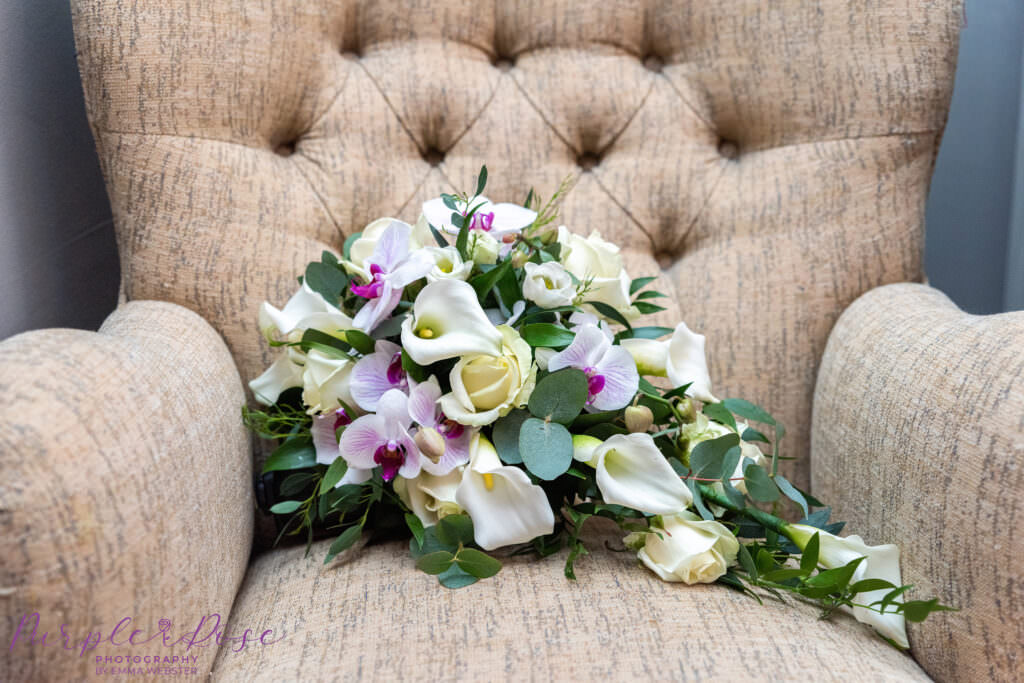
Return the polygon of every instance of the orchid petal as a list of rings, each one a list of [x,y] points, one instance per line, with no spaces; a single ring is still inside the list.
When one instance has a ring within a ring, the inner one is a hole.
[[[385,278],[389,282],[397,289],[401,289],[415,281],[425,277],[434,267],[435,263],[431,254],[425,251],[416,251],[408,256],[405,260],[396,266]]]
[[[370,262],[380,266],[385,272],[390,272],[409,256],[409,245],[411,230],[411,226],[403,222],[395,220],[391,222],[381,235],[375,247]]]
[[[494,219],[491,230],[501,234],[509,232],[519,232],[534,223],[537,217],[537,212],[517,204],[511,203],[498,203],[490,206],[489,210],[494,213]]]
[[[359,311],[353,321],[355,327],[367,333],[371,333],[376,327],[394,311],[402,296],[402,288],[394,289],[389,282],[384,281],[383,288],[379,297],[369,300]]]
[[[289,388],[302,386],[302,377],[303,369],[291,361],[288,354],[282,354],[257,378],[249,382],[249,386],[256,400],[266,405],[274,405],[283,391]]]
[[[322,415],[314,416],[311,428],[311,433],[316,453],[316,461],[320,464],[329,465],[340,456],[340,451],[334,425],[337,419],[336,415],[332,413],[327,413]]]
[[[403,347],[413,361],[421,365],[429,365],[440,360],[473,353],[498,356],[501,351],[502,335],[488,319],[480,305],[474,288],[465,282],[454,280],[440,280],[426,285],[417,297],[413,307],[413,314],[403,321],[401,338]]]
[[[360,416],[343,431],[339,443],[340,452],[350,467],[371,470],[378,465],[374,461],[374,454],[378,447],[388,440],[387,426],[386,421],[382,416],[375,414]]]
[[[593,396],[592,405],[596,410],[617,410],[629,404],[637,393],[639,384],[639,375],[632,357],[628,351],[619,346],[611,346],[596,367],[597,372],[604,377],[605,383],[603,389]]]
[[[388,433],[389,438],[397,438],[394,430],[390,425],[397,425],[403,430],[409,426],[411,422],[408,410],[408,396],[399,389],[390,389],[379,400],[376,414],[389,422]]]
[[[423,203],[421,210],[423,215],[430,224],[440,231],[451,232],[452,225],[450,219],[453,211],[445,205],[442,197],[437,197]]]
[[[435,427],[438,421],[437,419],[439,410],[438,403],[442,393],[439,385],[435,377],[431,376],[427,381],[418,384],[409,391],[408,413],[415,423],[424,427]]]
[[[397,344],[384,340],[378,340],[375,344],[375,352],[367,355],[355,363],[352,373],[351,392],[355,403],[361,408],[368,411],[376,411],[378,402],[385,392],[396,387],[388,377],[388,370],[395,356],[401,349]]]
[[[718,402],[711,392],[711,382],[705,356],[705,337],[690,330],[683,321],[676,327],[669,344],[666,365],[667,376],[675,387],[691,383],[688,394],[704,402]]]
[[[365,469],[349,466],[342,478],[336,485],[336,488],[346,485],[355,484],[361,484],[369,480],[372,475],[372,469]]]
[[[552,372],[569,367],[576,368],[582,370],[589,367],[596,367],[611,345],[609,341],[597,326],[585,325],[580,328],[571,344],[564,350],[551,357],[548,362],[548,369]]]
[[[682,511],[692,503],[692,494],[662,454],[648,433],[613,435],[595,450],[591,461],[596,469],[596,482],[605,502],[621,505],[652,514],[672,514]]]

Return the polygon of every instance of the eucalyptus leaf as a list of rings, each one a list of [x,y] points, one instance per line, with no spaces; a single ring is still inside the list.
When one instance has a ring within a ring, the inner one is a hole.
[[[498,573],[502,567],[502,563],[496,559],[479,550],[468,548],[463,548],[456,556],[455,560],[458,566],[467,573],[478,578],[488,578]]]
[[[547,419],[566,425],[572,423],[582,411],[589,395],[588,377],[582,371],[574,368],[566,368],[550,374],[538,381],[531,395],[528,404],[529,411],[536,417]]]
[[[307,265],[303,281],[312,289],[320,294],[329,304],[336,304],[340,295],[348,285],[349,279],[339,268],[319,262],[312,262]]]
[[[573,447],[571,434],[563,425],[556,422],[549,422],[533,417],[524,421],[520,430],[519,451],[528,470],[540,479],[552,481],[566,472],[572,464]]]
[[[416,563],[417,568],[427,574],[436,575],[443,573],[451,567],[454,560],[454,555],[450,552],[442,550],[423,555],[419,558]]]
[[[536,347],[563,348],[571,344],[575,337],[574,333],[558,325],[550,323],[530,323],[522,326],[520,333],[523,339],[532,346]]]
[[[274,514],[288,514],[297,510],[302,504],[300,501],[290,500],[277,503],[270,508],[270,512]]]
[[[500,459],[506,464],[517,464],[522,463],[522,457],[519,451],[519,440],[521,425],[531,416],[526,410],[516,409],[497,421],[494,425],[492,435],[493,442]]]
[[[754,463],[750,463],[744,469],[744,480],[747,490],[748,495],[757,502],[773,502],[779,498],[779,490],[763,467]]]
[[[731,428],[733,431],[737,431],[737,427],[735,419],[729,410],[721,403],[711,403],[704,405],[702,412],[708,417]]]
[[[438,540],[443,544],[450,546],[455,546],[468,544],[472,542],[474,537],[473,525],[469,516],[465,514],[460,514],[456,515],[448,515],[442,518],[436,526]]]
[[[480,579],[466,572],[456,564],[454,562],[447,570],[438,575],[439,583],[443,586],[450,589],[455,589],[462,588],[477,583]]]
[[[720,437],[700,442],[694,448],[690,455],[690,467],[695,477],[702,479],[720,479],[726,474],[724,465],[726,454],[739,445],[739,437],[735,434],[727,434]]]
[[[771,425],[776,425],[775,419],[764,409],[746,400],[737,398],[726,398],[721,403],[731,412],[747,419]]]

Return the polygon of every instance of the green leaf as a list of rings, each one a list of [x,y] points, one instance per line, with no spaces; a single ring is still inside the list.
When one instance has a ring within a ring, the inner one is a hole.
[[[361,237],[362,232],[357,232],[348,236],[344,242],[342,251],[343,257],[347,260],[351,259],[350,253],[351,247],[354,242]]]
[[[481,303],[488,293],[497,283],[512,267],[512,260],[507,260],[486,272],[480,274],[469,280],[469,284],[473,287]]]
[[[655,298],[667,298],[669,295],[653,290],[648,290],[640,293],[636,298],[638,301],[643,300]]]
[[[420,519],[414,514],[410,513],[406,513],[404,517],[406,524],[413,536],[414,540],[420,548],[422,548],[424,537],[424,528]]]
[[[263,465],[262,473],[274,471],[291,470],[312,467],[316,464],[316,454],[311,437],[294,437],[287,440],[270,455]]]
[[[632,305],[639,310],[641,314],[647,315],[667,310],[665,307],[653,304],[643,301],[636,301]]]
[[[720,479],[725,475],[724,467],[726,454],[732,449],[739,446],[739,437],[735,434],[727,434],[720,437],[698,443],[690,454],[690,467],[695,477],[703,479]]]
[[[721,403],[710,403],[703,406],[703,412],[707,417],[727,426],[737,432],[737,426],[734,418],[730,411]]]
[[[743,470],[747,492],[753,500],[761,502],[773,502],[779,498],[779,490],[763,467],[754,463],[749,463]]]
[[[814,587],[829,588],[835,591],[841,591],[845,589],[857,568],[866,558],[864,557],[858,557],[844,566],[820,572],[806,580],[806,585]]]
[[[457,565],[453,563],[447,570],[438,575],[439,583],[443,586],[450,589],[456,589],[465,587],[473,584],[479,581],[479,579],[466,572]]]
[[[446,193],[442,193],[441,197],[443,202],[446,207],[452,211],[457,211],[458,209],[456,199],[453,195]]]
[[[731,412],[747,419],[771,425],[776,425],[775,419],[766,411],[757,405],[743,399],[733,398],[726,398],[721,403]]]
[[[477,185],[475,195],[478,196],[482,194],[487,182],[488,174],[486,165],[483,165],[478,175],[477,180]]]
[[[469,516],[465,514],[458,514],[456,515],[448,515],[442,518],[436,526],[437,530],[437,537],[440,542],[447,546],[455,546],[468,544],[473,542],[474,536],[473,524]]]
[[[519,451],[528,470],[540,479],[551,481],[567,471],[573,462],[572,436],[564,426],[556,422],[548,422],[535,418],[529,418],[523,422],[520,430]]]
[[[884,590],[896,588],[896,586],[890,582],[879,578],[871,578],[858,581],[850,585],[849,591],[854,594],[879,590]]]
[[[428,224],[428,227],[437,245],[442,248],[449,246],[448,242],[440,232],[432,225]]]
[[[630,286],[630,296],[644,287],[657,279],[657,276],[651,276],[649,277],[644,277],[633,279]]]
[[[360,353],[364,355],[372,354],[374,351],[375,342],[370,336],[359,330],[354,329],[345,331],[345,340],[355,349]]]
[[[777,583],[781,583],[791,579],[801,577],[803,574],[801,570],[796,568],[783,568],[768,572],[761,577],[763,580]]]
[[[410,539],[410,554],[415,560],[427,554],[442,550],[447,550],[453,553],[457,550],[457,546],[451,546],[441,543],[437,536],[437,526],[435,525],[424,529],[422,545],[418,544],[415,538]]]
[[[531,323],[522,326],[520,333],[523,339],[533,347],[547,347],[559,349],[571,344],[575,337],[574,333],[560,326],[550,323]]]
[[[759,573],[746,545],[741,543],[739,546],[738,557],[740,565],[752,579],[756,580],[759,575]]]
[[[416,567],[425,573],[432,575],[437,575],[443,573],[451,567],[454,560],[454,555],[450,552],[443,550],[422,555],[416,562]]]
[[[902,612],[907,621],[918,623],[925,620],[931,612],[940,611],[956,611],[955,609],[947,606],[938,604],[937,598],[925,601],[908,601],[902,604]]]
[[[817,567],[819,557],[820,545],[819,533],[815,533],[808,542],[802,552],[800,560],[800,568],[804,575],[810,575]]]
[[[742,437],[743,441],[750,442],[757,442],[770,443],[770,440],[761,432],[752,428],[748,427],[743,432]]]
[[[289,496],[297,494],[306,489],[314,478],[314,474],[307,472],[299,472],[287,476],[281,484],[279,491],[282,496]]]
[[[633,327],[631,333],[626,331],[620,332],[621,338],[658,339],[674,332],[673,328],[658,326],[645,326],[641,327]]]
[[[459,231],[456,240],[456,248],[463,260],[467,261],[471,260],[467,247],[468,243],[470,221],[466,220],[457,213],[452,213],[452,222],[459,226]]]
[[[704,521],[710,521],[714,519],[714,515],[708,509],[704,503],[698,483],[692,479],[687,479],[686,483],[691,492],[694,506],[697,511]]]
[[[803,494],[790,483],[785,477],[777,474],[774,478],[775,483],[782,492],[785,495],[800,506],[806,518],[810,513],[807,501]]]
[[[509,464],[522,464],[522,457],[519,451],[519,438],[521,426],[531,416],[526,410],[515,409],[503,418],[499,419],[494,425],[492,435],[494,445],[502,462]]]
[[[321,495],[334,488],[342,478],[347,471],[347,464],[343,458],[337,457],[329,466],[320,484],[320,491]]]
[[[403,348],[400,355],[402,369],[411,377],[418,382],[426,381],[427,373],[425,369],[419,365],[408,355],[407,351]]]
[[[618,311],[613,307],[606,303],[598,301],[588,301],[586,303],[592,306],[602,315],[615,321],[620,324],[628,330],[633,328],[628,320]]]
[[[326,332],[311,328],[305,331],[300,341],[300,345],[302,349],[307,351],[314,348],[323,352],[332,357],[349,358],[348,352],[351,347],[347,342]]]
[[[354,545],[356,541],[360,538],[362,531],[361,525],[355,525],[350,527],[340,534],[330,547],[324,563],[327,564],[339,554]]]
[[[643,393],[656,398],[661,399],[661,391],[646,379],[640,376],[638,386],[640,391]]]
[[[571,424],[570,430],[576,432],[581,432],[586,430],[595,425],[614,421],[621,413],[620,409],[615,411],[602,411],[591,413],[581,413]]]
[[[310,262],[305,269],[304,282],[312,289],[321,294],[328,303],[336,304],[340,295],[348,285],[349,280],[345,273],[336,267],[319,262]]]
[[[463,548],[457,555],[455,560],[458,566],[467,573],[473,576],[481,579],[493,576],[501,570],[502,566],[501,562],[481,551],[470,548]]]
[[[565,368],[546,376],[537,383],[530,397],[528,405],[529,410],[535,417],[548,419],[561,424],[571,424],[582,411],[589,395],[588,379],[583,371],[573,368]]]
[[[277,503],[270,508],[270,512],[274,514],[288,514],[297,510],[302,504],[300,501],[291,500],[287,501],[284,501]]]

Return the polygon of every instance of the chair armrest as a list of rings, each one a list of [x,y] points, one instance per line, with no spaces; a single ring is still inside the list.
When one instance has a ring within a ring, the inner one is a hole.
[[[95,671],[97,656],[192,656],[189,665],[208,672],[217,648],[165,647],[158,632],[161,620],[171,621],[170,635],[194,631],[202,616],[217,613],[226,621],[249,558],[253,515],[250,441],[239,417],[245,394],[226,344],[199,315],[169,303],[134,302],[116,310],[97,333],[62,329],[27,332],[0,343],[0,603],[3,616],[5,657],[0,658],[0,680],[82,680]],[[121,644],[137,629],[136,643],[115,645],[106,640],[121,620],[131,618],[112,639]],[[35,644],[32,640],[35,613],[40,615]],[[90,650],[86,637],[105,640]],[[159,636],[145,645],[135,644],[155,634]],[[71,650],[65,649],[63,633],[69,635]]]
[[[862,534],[872,543],[895,542],[901,545],[904,582],[916,585],[909,598],[935,596],[963,611],[937,614],[910,629],[912,652],[926,671],[938,680],[1012,680],[1024,658],[1024,536],[1019,533],[1024,507],[1024,312],[987,316],[967,315],[939,292],[924,285],[899,284],[878,288],[862,296],[845,311],[831,333],[818,375],[812,425],[812,492],[834,504],[838,518],[849,520],[851,532]]]

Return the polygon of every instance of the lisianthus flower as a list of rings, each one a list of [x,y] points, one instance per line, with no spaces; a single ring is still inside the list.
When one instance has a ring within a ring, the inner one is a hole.
[[[380,465],[381,469],[384,481],[391,481],[398,473],[408,479],[418,475],[421,469],[421,459],[419,450],[409,431],[412,421],[408,411],[408,396],[400,390],[391,389],[379,399],[377,412],[359,417],[345,428],[339,443],[340,452],[351,468],[368,471]]]
[[[375,351],[358,360],[353,367],[350,388],[353,400],[362,409],[368,411],[376,411],[378,402],[385,393],[392,389],[407,391],[409,384],[407,376],[401,362],[401,347],[386,340],[376,340]]]
[[[375,329],[380,322],[391,315],[401,298],[404,287],[425,276],[434,266],[434,261],[430,254],[420,249],[410,251],[410,225],[394,220],[383,232],[369,260],[363,284],[350,286],[353,293],[368,300],[355,316],[353,322],[356,327],[368,333]]]
[[[683,511],[676,514],[655,519],[650,532],[637,532],[629,535],[623,540],[627,546],[638,551],[638,558],[664,581],[692,584],[701,583],[712,583],[725,574],[728,568],[736,563],[739,547],[737,539],[727,528],[717,521],[703,520],[691,512]]]
[[[519,205],[511,203],[501,203],[495,204],[485,197],[481,196],[473,199],[472,206],[479,206],[471,218],[469,229],[489,234],[499,242],[503,242],[506,235],[515,236],[535,221],[537,216],[536,212]],[[456,234],[460,231],[451,221],[451,217],[454,212],[446,205],[440,196],[422,204],[422,215],[436,228],[450,234]],[[461,201],[456,201],[456,212],[465,216],[470,207]]]
[[[440,247],[425,247],[426,252],[430,254],[434,260],[434,266],[426,275],[427,282],[432,282],[445,279],[467,280],[474,266],[472,261],[464,261],[455,246]]]
[[[436,378],[432,376],[427,381],[417,384],[410,390],[408,408],[411,417],[421,430],[434,430],[443,438],[440,454],[422,453],[421,467],[433,475],[443,475],[449,473],[452,469],[469,461],[469,448],[470,442],[476,431],[450,419],[444,415],[438,402],[442,393]]]
[[[456,492],[456,502],[469,513],[474,525],[474,539],[485,551],[508,545],[527,542],[538,536],[552,533],[554,526],[554,515],[543,488],[531,483],[529,476],[520,468],[502,465],[494,446],[478,432],[471,443],[471,461],[464,471],[462,480]]]
[[[580,325],[572,343],[564,350],[551,356],[547,362],[548,370],[552,372],[569,367],[582,370],[588,378],[588,405],[597,410],[617,410],[627,405],[634,397],[638,389],[639,376],[633,358],[628,351],[612,343],[597,325]]]
[[[552,261],[538,265],[529,261],[524,265],[525,275],[522,290],[525,298],[544,308],[553,308],[570,305],[574,302],[576,295],[576,286],[571,277],[560,263]]]

